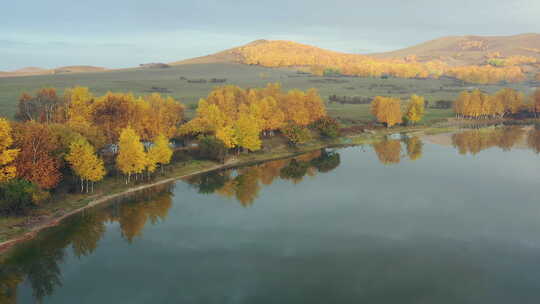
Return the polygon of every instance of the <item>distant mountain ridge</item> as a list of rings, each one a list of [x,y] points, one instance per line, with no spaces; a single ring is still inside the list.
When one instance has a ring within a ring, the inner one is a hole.
[[[102,67],[89,66],[83,65],[77,66],[68,66],[60,67],[52,69],[45,69],[37,67],[27,67],[20,69],[12,71],[0,71],[0,77],[13,77],[28,76],[45,75],[58,74],[77,73],[100,72],[108,70]]]

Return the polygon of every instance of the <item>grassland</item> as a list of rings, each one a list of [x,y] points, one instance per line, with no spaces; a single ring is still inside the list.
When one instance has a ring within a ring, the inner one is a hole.
[[[327,78],[298,73],[296,70],[283,68],[275,69],[229,63],[212,63],[208,64],[189,64],[160,69],[130,69],[104,72],[48,75],[8,78],[0,78],[0,115],[11,117],[15,114],[18,97],[24,92],[32,92],[43,87],[54,87],[62,91],[66,88],[76,86],[87,86],[96,94],[103,94],[110,91],[132,92],[139,95],[149,94],[157,88],[164,89],[166,93],[184,102],[188,107],[188,117],[193,114],[194,106],[199,99],[206,96],[216,86],[221,85],[208,81],[213,78],[227,78],[226,84],[232,84],[244,87],[261,87],[270,82],[280,82],[285,89],[300,89],[317,88],[323,98],[328,99],[329,95],[371,97],[379,95],[399,97],[404,99],[413,94],[425,96],[428,101],[452,100],[463,90],[477,87],[488,92],[495,92],[504,86],[497,85],[464,85],[460,82],[450,79],[433,79],[421,80],[417,79],[341,78]],[[371,119],[367,105],[344,105],[328,102],[329,114],[347,119]],[[451,113],[447,110],[430,109],[427,114],[427,120],[448,117]],[[533,90],[526,83],[509,85],[529,95]],[[207,83],[194,83],[187,80],[206,79]]]

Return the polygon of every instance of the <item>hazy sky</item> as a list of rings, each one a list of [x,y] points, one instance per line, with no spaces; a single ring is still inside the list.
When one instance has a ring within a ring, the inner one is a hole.
[[[392,50],[447,35],[508,35],[522,33],[540,32],[540,0],[454,0],[450,1],[418,0],[341,1],[337,0],[275,0],[271,1],[243,0],[201,0],[191,1],[163,0],[4,0],[0,8],[0,70],[10,70],[28,66],[51,67],[83,64],[110,67],[127,67],[149,62],[169,62],[207,54],[247,43],[257,39],[287,39],[345,52],[364,53]]]

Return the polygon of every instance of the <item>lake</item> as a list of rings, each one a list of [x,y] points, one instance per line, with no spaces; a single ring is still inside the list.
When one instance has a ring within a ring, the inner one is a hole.
[[[342,303],[540,303],[540,129],[531,127],[499,127],[449,134],[420,137],[396,135],[373,145],[315,151],[296,158],[269,162],[249,167],[213,172],[141,192],[71,217],[58,226],[44,231],[33,240],[18,245],[0,259],[0,303]]]

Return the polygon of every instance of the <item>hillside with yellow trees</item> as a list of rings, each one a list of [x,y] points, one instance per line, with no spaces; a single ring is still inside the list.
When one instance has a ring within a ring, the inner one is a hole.
[[[291,41],[282,41],[258,40],[243,46],[206,56],[173,63],[172,65],[225,62],[231,62],[268,67],[278,67],[307,68],[315,75],[336,74],[363,77],[436,78],[444,76],[458,79],[469,83],[490,84],[505,82],[509,83],[524,81],[529,75],[540,69],[540,53],[532,52],[540,41],[536,35],[531,36],[491,37],[449,37],[436,40],[406,50],[370,56],[337,52],[323,49]]]

